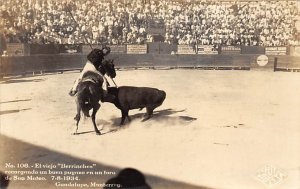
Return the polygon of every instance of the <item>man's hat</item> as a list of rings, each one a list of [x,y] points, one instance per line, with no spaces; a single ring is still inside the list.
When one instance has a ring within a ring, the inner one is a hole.
[[[102,50],[96,48],[91,51],[87,56],[87,58],[95,67],[99,67],[101,63],[104,58],[104,56],[108,55],[110,53],[111,49],[109,47],[105,47],[101,49]]]
[[[87,59],[95,65],[96,64],[100,64],[104,58],[104,55],[102,50],[98,49],[94,49],[87,55]]]

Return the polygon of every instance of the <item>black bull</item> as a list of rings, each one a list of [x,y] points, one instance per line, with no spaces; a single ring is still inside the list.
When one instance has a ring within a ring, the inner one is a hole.
[[[119,124],[123,125],[127,117],[130,122],[130,118],[128,114],[129,110],[146,108],[147,113],[144,115],[146,116],[145,120],[149,119],[152,115],[153,114],[153,110],[162,104],[166,97],[166,92],[155,88],[145,87],[122,86],[117,88],[115,87],[110,87],[108,88],[108,92],[111,96],[112,95],[116,97],[113,99],[105,99],[104,102],[109,102],[114,104],[117,108],[121,110],[122,117],[121,119],[121,123]]]

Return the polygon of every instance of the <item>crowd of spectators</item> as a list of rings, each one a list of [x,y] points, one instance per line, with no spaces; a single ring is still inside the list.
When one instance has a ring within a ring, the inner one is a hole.
[[[232,3],[231,2],[227,3],[218,1],[209,3],[200,1],[199,2],[189,3],[184,6],[177,2],[172,2],[168,7],[168,13],[166,16],[166,39],[172,42],[177,42],[181,44],[199,43],[203,45],[212,44],[237,45],[249,45],[253,46],[257,45],[266,46],[294,45],[298,43],[296,39],[295,19],[298,12],[296,1],[255,1]]]
[[[38,43],[45,44],[53,43],[68,44],[90,43],[95,44],[104,43],[112,45],[117,44],[140,44],[153,41],[151,28],[155,27],[163,31],[164,42],[172,44],[226,45],[272,46],[291,45],[299,45],[295,24],[298,13],[297,1],[226,1],[192,0],[187,1],[179,0],[78,0],[74,1],[68,0],[6,0],[0,2],[1,14],[0,25],[1,32],[5,35],[7,42]]]

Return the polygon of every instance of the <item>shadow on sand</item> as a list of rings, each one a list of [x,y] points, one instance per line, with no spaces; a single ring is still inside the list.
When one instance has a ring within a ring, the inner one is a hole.
[[[185,111],[185,109],[181,110],[175,110],[170,108],[168,109],[160,110],[154,112],[152,117],[150,119],[146,120],[144,118],[145,113],[138,113],[130,116],[132,122],[134,120],[139,120],[142,122],[148,121],[149,120],[153,120],[161,122],[174,123],[179,123],[183,125],[191,122],[196,120],[198,119],[193,117],[187,116],[175,116],[172,114],[180,113]],[[102,136],[103,135],[118,131],[118,130],[127,128],[129,124],[127,119],[124,125],[120,126],[121,118],[121,114],[120,117],[115,117],[111,118],[111,121],[101,120],[103,119],[97,120],[96,119],[96,123],[100,132]],[[78,132],[74,135],[79,135],[92,133],[96,132],[93,130],[88,130],[90,131]],[[86,124],[92,126],[92,121],[90,117],[83,119],[88,122]],[[79,131],[81,126],[79,124]],[[172,124],[166,124],[169,125],[174,125]],[[102,131],[105,130],[104,132]]]
[[[12,110],[8,110],[0,111],[0,115],[9,114],[13,113],[17,113],[21,111],[24,111],[32,109],[30,108],[25,108],[27,109],[22,109]]]
[[[0,102],[0,104],[11,103],[18,102],[22,102],[31,101],[31,99],[23,99],[19,100],[15,100],[7,101]]]
[[[56,165],[56,168],[51,169],[50,171],[58,173],[58,171],[78,171],[92,171],[94,174],[79,174],[80,181],[76,181],[77,183],[91,185],[91,183],[95,183],[102,184],[108,181],[111,183],[112,178],[122,175],[129,178],[132,174],[127,173],[129,172],[121,168],[105,165],[100,162],[96,162],[78,158],[73,156],[31,144],[24,142],[2,135],[0,135],[0,147],[1,151],[0,166],[0,171],[6,171],[10,168],[4,168],[5,164],[28,164],[32,166],[39,165]],[[208,189],[207,187],[194,185],[173,180],[167,179],[161,177],[143,173],[143,170],[138,170],[139,174],[134,173],[133,178],[142,174],[142,175],[151,188],[160,189],[166,189],[164,188],[173,189]],[[28,181],[12,180],[9,184],[8,188],[22,188],[31,189],[42,188],[53,189],[57,188],[54,183],[62,181],[52,180],[51,178],[52,174],[39,175],[32,175],[35,176],[41,176],[46,178],[48,180],[41,181],[37,180],[33,181]],[[68,165],[73,165],[89,167],[90,168],[81,168],[71,169],[67,167],[60,167],[61,164]],[[49,172],[49,167],[42,167],[37,170]],[[101,156],[101,149],[94,149],[99,151],[99,156]],[[112,174],[100,174],[105,171]],[[81,153],[84,153],[85,149],[82,149]],[[63,140],[60,145],[64,145]],[[97,171],[100,175],[95,175]],[[64,176],[62,175],[53,175],[56,176]],[[95,187],[99,189],[103,187]]]
[[[149,120],[164,121],[170,121],[174,120],[186,122],[189,122],[197,120],[198,119],[193,117],[187,116],[172,116],[173,114],[180,113],[185,111],[185,109],[181,110],[175,110],[171,108],[166,109],[157,111],[154,111],[153,115]],[[139,113],[132,115],[131,116],[129,111],[129,115],[132,121],[136,119],[141,119],[142,122],[147,121],[144,117],[145,113]],[[111,120],[115,126],[120,124],[121,118],[121,111],[120,113],[120,117],[118,118],[112,118]],[[125,124],[128,123],[128,119],[125,123]]]
[[[99,129],[99,130],[101,133],[101,135],[109,134],[110,133],[115,132],[119,129],[117,128],[113,129],[108,130],[110,131],[102,132],[103,129]],[[80,132],[75,133],[77,134],[73,133],[75,135],[79,135],[91,133],[95,133],[95,131],[93,130],[90,131]]]
[[[1,81],[0,80],[0,84],[5,84],[20,83],[35,82],[40,82],[45,80],[43,79],[5,79]]]

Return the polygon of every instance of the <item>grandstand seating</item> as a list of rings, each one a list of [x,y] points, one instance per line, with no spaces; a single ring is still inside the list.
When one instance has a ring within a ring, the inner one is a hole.
[[[194,0],[190,1],[166,0],[78,0],[74,1],[62,0],[6,0],[0,2],[0,11],[1,15],[0,26],[7,42],[13,42],[47,44],[55,43],[62,44],[84,44],[88,43],[99,44],[105,43],[110,45],[123,44],[142,44],[153,40],[156,31],[163,36],[164,42],[171,44],[229,45],[264,46],[276,46],[299,45],[299,41],[296,37],[298,32],[295,27],[296,17],[299,12],[296,1],[212,1]],[[77,22],[73,21],[68,10],[73,14]]]

